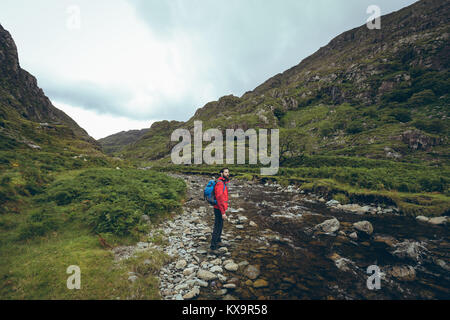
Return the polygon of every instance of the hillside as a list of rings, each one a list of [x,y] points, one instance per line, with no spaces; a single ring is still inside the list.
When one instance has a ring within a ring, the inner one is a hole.
[[[449,3],[436,0],[422,0],[406,8],[382,17],[383,25],[381,30],[369,30],[365,25],[343,33],[298,65],[273,77],[241,97],[225,96],[198,109],[194,116],[186,122],[164,127],[168,130],[164,133],[158,128],[158,139],[151,139],[155,134],[151,128],[140,140],[120,151],[126,157],[150,160],[169,154],[171,149],[170,134],[177,127],[192,129],[194,120],[203,120],[205,128],[281,128],[281,144],[289,144],[293,138],[295,147],[282,154],[284,160],[301,154],[339,156],[360,156],[377,159],[391,159],[410,162],[423,161],[443,162],[448,159],[449,49]]]
[[[159,298],[156,278],[152,275],[130,286],[127,274],[133,268],[141,267],[148,258],[149,253],[129,261],[125,265],[117,264],[110,251],[105,250],[113,245],[130,244],[145,238],[151,224],[179,209],[185,186],[184,182],[160,173],[133,169],[128,162],[110,158],[102,153],[100,145],[92,138],[73,120],[63,112],[55,107],[38,86],[36,78],[20,67],[16,46],[9,32],[0,26],[0,293],[0,299],[115,299],[119,296],[137,298]],[[85,283],[82,290],[67,290],[67,267],[75,264],[81,266]],[[149,270],[156,270],[168,258],[162,252],[151,252],[151,262],[144,265]]]
[[[149,131],[149,129],[144,129],[140,130],[135,130],[123,131],[98,140],[98,142],[101,146],[103,151],[108,154],[113,154],[122,150],[126,146],[135,142],[140,139],[143,135]]]
[[[24,126],[32,122],[40,124],[39,130],[30,129],[35,134],[39,135],[39,131],[67,130],[66,134],[70,135],[71,137],[85,142],[98,150],[98,145],[96,141],[87,134],[85,130],[79,127],[77,123],[62,111],[53,106],[50,100],[45,95],[41,88],[38,87],[36,78],[20,67],[17,50],[16,46],[10,34],[0,24],[0,98],[1,134],[18,141],[32,138],[31,132],[27,133],[19,127],[18,122],[22,121]]]
[[[50,100],[38,86],[36,78],[20,67],[16,45],[9,32],[0,25],[0,167],[2,171],[0,187],[0,212],[7,211],[11,209],[18,210],[14,204],[23,196],[38,193],[49,179],[52,172],[63,170],[87,167],[100,164],[106,165],[107,161],[100,149],[100,145],[91,137],[72,119],[62,111],[53,106]]]

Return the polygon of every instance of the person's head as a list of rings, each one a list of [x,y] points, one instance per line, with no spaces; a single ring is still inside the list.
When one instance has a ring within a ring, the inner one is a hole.
[[[229,169],[227,168],[222,168],[220,172],[221,177],[228,179],[229,179]]]

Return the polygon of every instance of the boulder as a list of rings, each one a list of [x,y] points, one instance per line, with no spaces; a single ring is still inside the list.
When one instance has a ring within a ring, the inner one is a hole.
[[[339,201],[332,199],[334,200],[331,200],[327,202],[326,203],[327,206],[337,206],[339,203],[340,205]]]
[[[205,270],[199,270],[197,273],[197,277],[203,280],[208,281],[212,280],[217,278],[217,275],[209,271]]]
[[[421,244],[421,243],[413,241],[407,240],[406,241],[398,243],[394,245],[395,250],[393,251],[393,255],[394,255],[400,258],[408,258],[418,262],[421,261],[424,254],[427,249]]]
[[[176,264],[176,269],[180,270],[185,268],[187,264],[187,261],[183,259],[184,260],[179,260]]]
[[[209,271],[215,273],[222,273],[223,271],[222,267],[218,266],[215,266],[211,267]]]
[[[192,290],[183,296],[183,299],[187,300],[192,299],[197,296],[199,295],[200,291],[199,287],[194,287]]]
[[[315,229],[318,229],[326,233],[333,233],[339,230],[340,226],[340,225],[339,221],[335,218],[324,221],[322,224],[316,225]]]
[[[424,222],[429,222],[430,219],[428,217],[422,216],[417,216],[416,219],[417,221]]]
[[[371,235],[373,232],[373,227],[371,223],[367,221],[359,221],[361,222],[354,223],[353,226],[356,230],[363,232],[364,232],[369,235]]]
[[[416,272],[414,268],[411,266],[394,266],[389,272],[392,276],[400,280],[407,281],[411,281],[415,280],[416,276]]]
[[[448,217],[444,216],[440,217],[436,217],[429,219],[429,221],[428,222],[434,225],[442,225],[447,223],[448,219]]]
[[[225,265],[225,269],[229,271],[237,271],[239,267],[236,263],[232,262],[229,263]]]
[[[244,271],[244,275],[247,277],[252,280],[256,279],[260,275],[260,271],[259,266],[249,265],[248,265],[246,269]]]

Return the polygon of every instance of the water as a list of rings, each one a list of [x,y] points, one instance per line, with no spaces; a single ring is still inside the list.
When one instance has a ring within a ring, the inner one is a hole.
[[[256,288],[243,273],[246,267],[240,267],[238,272],[227,272],[228,282],[237,283],[237,289],[229,289],[227,293],[238,299],[450,299],[450,250],[449,231],[447,226],[436,226],[417,222],[414,218],[391,215],[354,214],[331,209],[322,203],[309,201],[297,191],[289,192],[278,187],[233,180],[229,185],[230,196],[228,213],[232,221],[224,221],[224,239],[230,243],[228,248],[232,259],[237,263],[245,261],[260,268],[259,278],[267,281],[268,287]],[[192,176],[182,176],[189,184],[187,207],[194,209],[208,204],[201,200],[203,189],[210,177]],[[314,231],[314,226],[334,217],[340,221],[340,230],[346,234],[320,234]],[[354,230],[352,224],[363,220],[368,221],[373,225],[374,233],[369,236],[359,232],[357,241],[348,237]],[[376,265],[381,272],[380,290],[368,290],[367,281],[372,274],[367,272],[367,267]],[[218,294],[222,284],[218,281],[202,290],[199,299],[218,299],[224,297]],[[410,252],[394,254],[399,244],[406,241],[414,244]],[[391,271],[395,267],[410,271],[401,278],[395,277]],[[238,215],[248,217],[243,229],[236,228]],[[211,206],[207,224],[213,226],[213,211]],[[257,227],[248,226],[250,221],[256,223]]]

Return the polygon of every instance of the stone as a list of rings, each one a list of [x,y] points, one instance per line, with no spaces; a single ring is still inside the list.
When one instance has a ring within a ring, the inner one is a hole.
[[[339,203],[340,205],[339,201],[332,199],[334,200],[331,200],[327,202],[326,203],[327,206],[337,206]]]
[[[133,284],[138,278],[136,275],[132,275],[128,277],[128,281],[132,282]]]
[[[414,268],[411,266],[394,266],[389,272],[391,275],[400,280],[407,281],[411,281],[415,280],[416,276],[416,272]]]
[[[235,297],[229,294],[228,294],[224,296],[223,300],[237,300]]]
[[[220,247],[218,250],[218,252],[223,253],[227,253],[228,251],[229,250],[225,247]]]
[[[257,280],[253,283],[253,287],[255,288],[259,288],[268,287],[268,285],[269,285],[267,281],[263,279],[259,279]]]
[[[226,294],[227,294],[227,289],[221,289],[217,291],[214,293],[218,296],[222,296]]]
[[[369,235],[371,235],[373,232],[373,227],[371,223],[367,221],[361,221],[356,223],[355,224],[354,222],[353,227],[359,231],[364,232]]]
[[[195,267],[190,267],[192,268],[188,268],[183,271],[183,275],[188,276],[189,276],[194,273],[195,269]]]
[[[241,267],[244,267],[250,264],[249,263],[248,261],[243,261],[238,264],[240,268]]]
[[[234,289],[236,288],[236,284],[232,283],[228,283],[223,286],[223,287],[227,289]]]
[[[244,222],[248,221],[248,218],[244,216],[239,216],[238,218],[240,222]]]
[[[199,270],[197,273],[197,277],[203,280],[209,281],[217,278],[217,275],[209,271],[205,270]]]
[[[255,222],[251,221],[250,220],[249,225],[252,227],[257,227],[257,224]]]
[[[259,266],[249,265],[248,265],[246,269],[244,271],[244,275],[247,277],[252,280],[256,279],[260,275],[260,271]]]
[[[315,226],[315,229],[319,229],[324,232],[327,233],[332,233],[338,231],[340,227],[340,225],[339,221],[335,218],[327,220],[320,224]]]
[[[434,225],[442,225],[447,223],[448,219],[448,217],[443,216],[441,217],[436,217],[429,219],[429,221],[428,222]]]
[[[358,236],[356,232],[354,232],[350,234],[349,237],[353,239],[353,240],[357,240],[358,238]]]
[[[236,263],[232,262],[230,263],[229,263],[225,265],[225,269],[229,271],[237,271],[239,267]]]
[[[179,260],[176,264],[176,269],[180,270],[185,268],[187,264],[187,261],[185,260]]]
[[[424,222],[429,222],[430,219],[428,217],[422,216],[417,216],[416,219],[417,221]]]
[[[214,265],[220,265],[222,264],[222,260],[219,258],[212,260],[210,263]]]
[[[422,258],[426,249],[421,243],[413,241],[407,240],[406,241],[399,243],[395,244],[394,246],[395,250],[393,251],[393,255],[394,255],[401,258],[408,258],[419,262]]]
[[[185,295],[184,294],[183,299],[188,300],[193,298],[199,295],[200,294],[200,290],[199,287],[194,287],[192,290]]]
[[[197,280],[197,284],[202,287],[208,287],[208,282],[198,279]]]
[[[218,277],[220,281],[225,282],[227,281],[227,277],[221,274],[218,274]]]
[[[211,267],[209,271],[215,273],[222,273],[223,271],[222,267],[218,266],[215,266]]]

